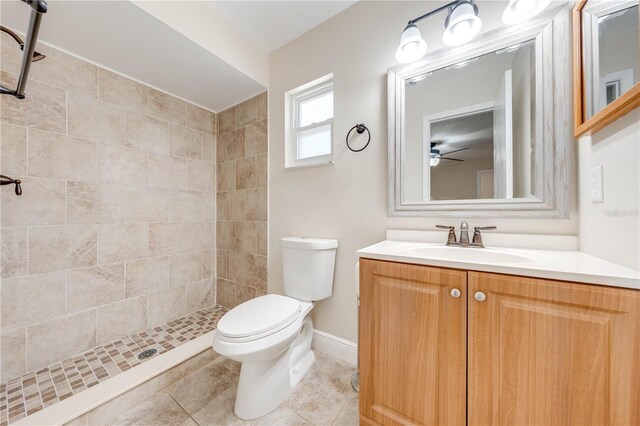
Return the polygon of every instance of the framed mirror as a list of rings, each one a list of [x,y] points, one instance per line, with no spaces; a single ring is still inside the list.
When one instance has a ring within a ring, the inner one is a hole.
[[[568,147],[571,142],[569,64],[566,59],[569,51],[569,7],[563,6],[547,15],[525,23],[492,31],[461,47],[436,51],[418,63],[388,69],[389,148],[388,211],[389,216],[540,217],[566,217],[568,213]]]
[[[640,105],[640,0],[606,1],[582,0],[577,2],[573,12],[574,90],[574,133],[576,137],[594,133]]]

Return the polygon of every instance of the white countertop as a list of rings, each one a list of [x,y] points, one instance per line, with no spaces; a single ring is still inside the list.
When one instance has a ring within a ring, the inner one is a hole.
[[[365,258],[478,271],[490,272],[593,284],[640,290],[640,272],[575,250],[546,250],[527,248],[471,248],[447,247],[442,243],[387,240],[356,251],[360,258]]]

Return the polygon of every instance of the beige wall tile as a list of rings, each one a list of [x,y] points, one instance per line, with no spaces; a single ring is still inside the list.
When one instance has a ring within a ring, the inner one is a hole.
[[[219,135],[217,136],[216,147],[216,163],[221,163],[227,160],[226,156],[227,144],[228,137],[224,137],[224,135]]]
[[[125,222],[129,223],[144,222],[162,222],[167,221],[168,215],[168,199],[167,190],[160,188],[138,187],[130,187],[128,190],[128,200],[126,209]]]
[[[216,194],[216,220],[220,221],[228,220],[229,192],[220,192]]]
[[[257,113],[257,107],[256,98],[254,97],[239,104],[235,106],[236,124],[237,127],[242,127],[247,125],[256,121]]]
[[[98,225],[98,242],[99,246],[98,261],[100,265],[133,260],[147,257],[148,253],[148,224],[144,223],[138,223],[134,224],[110,224]]]
[[[195,222],[191,223],[187,223],[187,251],[201,251],[215,248],[216,238],[216,226],[214,222]]]
[[[213,305],[215,300],[215,291],[212,278],[199,281],[187,284],[187,311],[195,311]]]
[[[246,220],[256,221],[267,220],[267,188],[258,188],[254,189],[248,189],[245,196],[246,202]]]
[[[245,203],[245,190],[238,190],[229,192],[228,211],[228,220],[239,222],[245,220],[245,212],[246,208]]]
[[[232,107],[219,113],[218,116],[218,134],[226,133],[236,128],[235,115],[235,108]]]
[[[170,154],[174,156],[198,160],[202,160],[203,150],[203,137],[204,133],[196,130],[170,123],[169,128]]]
[[[256,156],[241,159],[236,161],[236,189],[243,189],[252,188],[256,187],[256,167],[257,169]]]
[[[208,133],[203,133],[203,161],[215,163],[216,159],[216,136]]]
[[[235,237],[235,222],[219,221],[217,223],[217,232],[216,245],[218,249],[227,250],[231,250],[235,251],[237,249],[235,245],[237,241]]]
[[[125,211],[128,200],[128,187],[124,185],[103,183],[67,181],[67,223],[72,224],[95,223],[99,224],[114,223],[123,223]]]
[[[114,302],[125,298],[124,285],[124,263],[71,270],[67,271],[66,282],[67,311],[69,313],[92,308]]]
[[[134,112],[130,110],[126,112],[126,144],[139,150],[164,154],[169,154],[169,143],[168,122]]]
[[[255,222],[256,226],[257,244],[257,249],[256,253],[262,255],[266,256],[268,252],[268,226],[266,221],[258,221],[260,222]]]
[[[216,176],[217,178],[217,185],[216,190],[220,192],[236,190],[236,166],[235,161],[226,161],[226,162],[217,164]]]
[[[67,113],[68,135],[116,145],[120,145],[124,144],[125,136],[125,108],[104,102],[84,96],[68,93],[67,100]]]
[[[92,266],[96,266],[97,256],[97,234],[95,225],[70,225],[68,226],[50,226],[32,227],[29,231],[29,272],[33,274]]]
[[[205,221],[216,221],[216,193],[212,192],[202,192],[202,201],[203,215],[202,219]]]
[[[55,273],[43,274],[2,280],[1,287],[2,296],[0,317],[3,329],[34,323],[64,315],[65,311],[65,273],[60,271]]]
[[[28,339],[27,370],[38,369],[48,365],[53,362],[75,355],[96,345],[96,310],[91,310],[70,315],[34,325],[28,327]]]
[[[186,125],[186,114],[187,102],[176,97],[152,88],[149,88],[149,115],[164,120],[173,122],[182,125]]]
[[[224,134],[220,137],[225,140],[226,150],[226,160],[239,159],[245,157],[245,128],[243,127]]]
[[[216,134],[216,114],[212,112],[192,104],[187,104],[187,126],[210,134]]]
[[[267,122],[266,120],[262,120],[246,127],[245,132],[245,154],[248,156],[267,152],[268,148],[268,133]]]
[[[257,155],[257,158],[256,185],[259,187],[268,187],[268,158],[266,153]]]
[[[186,223],[151,223],[149,226],[149,255],[154,257],[185,252],[187,249],[186,239],[187,231]]]
[[[237,222],[235,225],[235,237],[236,241],[235,246],[240,253],[256,254],[257,250],[257,234],[255,222]]]
[[[212,164],[194,160],[187,160],[187,188],[192,190],[211,191],[215,190],[215,166]]]
[[[227,251],[218,249],[216,252],[216,277],[227,278]]]
[[[3,174],[11,176],[18,176],[23,177],[27,175],[27,128],[13,125],[6,123],[0,123],[0,143],[1,159],[0,166]]]
[[[62,179],[74,179],[90,181],[97,179],[97,142],[60,135],[31,128],[29,132],[28,155],[29,176],[48,177]]]
[[[168,195],[169,213],[169,222],[203,221],[203,195],[209,195],[210,198],[213,197],[213,193],[203,193],[196,191],[191,191],[178,190],[174,191],[170,191]]]
[[[66,94],[64,90],[34,81],[29,81],[28,90],[29,95],[20,100],[12,96],[0,96],[0,117],[8,123],[61,133],[66,133]],[[14,89],[17,80],[16,75],[0,72],[0,82],[4,85]]]
[[[9,278],[19,276],[23,276],[28,274],[28,254],[27,227],[19,227],[17,228],[4,228],[0,229],[1,248],[0,252],[1,270],[1,278]]]
[[[240,304],[252,299],[256,297],[256,289],[250,286],[238,283],[236,286],[236,304]]]
[[[148,109],[148,87],[145,85],[121,75],[102,68],[99,68],[99,99],[111,103],[117,104],[138,112],[147,113]]]
[[[166,188],[181,189],[186,188],[187,176],[187,170],[186,161],[182,159],[160,154],[149,153],[148,160],[148,182],[149,186],[154,186]]]
[[[147,154],[132,148],[104,145],[100,145],[98,158],[99,164],[99,177],[100,181],[114,183],[119,183],[131,185],[145,185],[147,182]]]
[[[129,298],[152,293],[168,288],[169,266],[168,257],[162,257],[158,258],[144,259],[128,262],[127,261],[125,266],[126,270],[125,297]]]
[[[202,275],[203,279],[211,278],[215,277],[216,273],[216,259],[215,250],[206,250],[202,252]]]
[[[154,327],[165,323],[179,316],[186,314],[187,310],[186,297],[186,287],[183,286],[148,295],[148,327]]]
[[[147,298],[143,296],[120,301],[103,306],[97,309],[97,344],[104,344],[114,340],[143,330],[147,328]]]
[[[191,252],[170,256],[169,259],[169,287],[180,287],[192,282],[202,280],[203,276],[202,275],[202,252]]]
[[[0,382],[5,383],[11,379],[26,373],[26,327],[16,329],[3,332],[0,335],[0,353],[2,353],[2,357],[0,357],[0,372],[1,370]]]
[[[15,195],[13,188],[3,187],[0,196],[2,203],[1,215],[2,225],[6,227],[29,225],[46,225],[63,224],[65,220],[65,198],[66,190],[64,181],[48,179],[30,178],[21,178],[22,182],[23,195],[19,197]]]
[[[246,254],[234,252],[229,252],[227,265],[229,278],[234,281],[250,285],[259,289],[266,289],[267,270],[266,257],[262,256]]]
[[[256,97],[257,109],[257,120],[266,120],[268,117],[268,95],[266,91]]]
[[[217,281],[216,295],[216,299],[217,303],[228,308],[232,308],[236,306],[236,284],[233,282],[222,278],[218,278]]]

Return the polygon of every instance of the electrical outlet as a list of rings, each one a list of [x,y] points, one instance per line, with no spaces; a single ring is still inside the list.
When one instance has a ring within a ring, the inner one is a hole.
[[[600,165],[591,169],[591,197],[592,203],[600,203],[604,202],[603,176],[603,167],[604,166]]]

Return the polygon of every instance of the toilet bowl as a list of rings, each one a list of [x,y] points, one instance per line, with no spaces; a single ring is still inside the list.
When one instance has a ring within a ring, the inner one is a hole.
[[[234,410],[237,417],[244,420],[249,420],[264,416],[275,409],[290,396],[296,386],[303,378],[315,360],[311,345],[313,337],[313,326],[309,314],[313,307],[313,301],[324,299],[332,294],[333,275],[335,262],[335,254],[338,244],[336,240],[291,237],[282,239],[285,295],[270,294],[247,301],[232,309],[221,318],[214,333],[213,348],[217,353],[241,363],[241,368]]]

